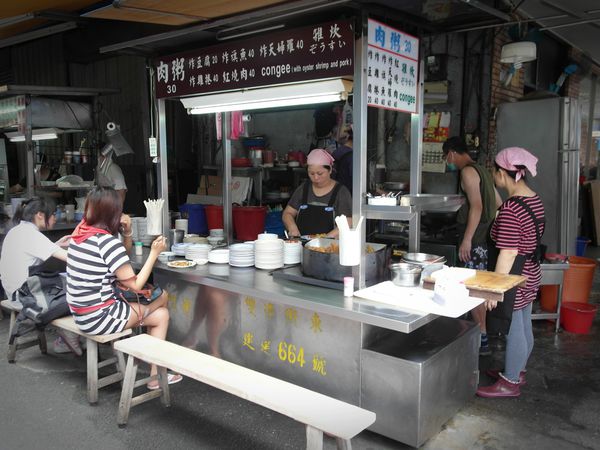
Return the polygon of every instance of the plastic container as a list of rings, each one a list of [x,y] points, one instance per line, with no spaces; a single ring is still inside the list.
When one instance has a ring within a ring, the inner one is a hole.
[[[576,248],[576,256],[584,256],[585,254],[586,249],[587,245],[591,242],[587,237],[577,237]]]
[[[593,259],[576,256],[568,256],[569,268],[564,273],[562,302],[576,302],[587,303],[590,295],[594,274],[597,262]]]
[[[142,256],[143,254],[143,243],[139,241],[137,241],[134,243],[135,255],[138,256]]]
[[[187,214],[188,218],[188,233],[199,234],[206,234],[208,231],[207,219],[206,217],[205,206],[201,204],[189,204],[187,203],[180,206],[179,207],[180,212]]]
[[[208,226],[208,229],[224,229],[223,214],[223,207],[219,205],[205,205],[205,210],[206,218]]]
[[[248,207],[234,207],[232,212],[234,229],[238,240],[256,240],[259,233],[264,232],[267,207],[261,206],[252,206]]]
[[[584,334],[588,334],[592,325],[598,306],[585,303],[565,302],[561,306],[560,320],[564,330],[573,333]]]

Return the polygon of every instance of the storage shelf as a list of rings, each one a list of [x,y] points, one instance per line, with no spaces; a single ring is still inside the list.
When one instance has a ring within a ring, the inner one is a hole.
[[[417,212],[412,206],[391,206],[369,205],[364,205],[363,210],[364,214],[367,219],[394,220],[410,220]]]

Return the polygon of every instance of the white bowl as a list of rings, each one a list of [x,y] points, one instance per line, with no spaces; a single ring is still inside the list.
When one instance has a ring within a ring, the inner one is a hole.
[[[270,240],[277,239],[278,237],[278,235],[274,233],[262,233],[258,234],[258,240]]]
[[[222,237],[208,236],[207,239],[209,243],[209,244],[214,246],[224,242],[224,237]]]
[[[210,229],[209,231],[210,237],[223,237],[224,235],[224,230],[222,229]]]

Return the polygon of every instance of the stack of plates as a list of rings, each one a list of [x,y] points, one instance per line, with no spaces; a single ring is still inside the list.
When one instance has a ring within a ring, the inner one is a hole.
[[[302,250],[302,246],[300,241],[286,241],[284,244],[284,264],[297,264],[301,262]]]
[[[229,255],[229,265],[236,267],[250,267],[254,265],[254,244],[239,243],[241,244],[234,244],[229,247],[230,252]]]
[[[192,244],[184,243],[178,243],[171,246],[171,251],[175,253],[175,255],[180,256],[185,256],[186,248]]]
[[[223,264],[227,264],[229,261],[229,250],[227,249],[215,249],[208,252],[208,261],[211,263]]]
[[[208,254],[212,247],[208,244],[189,244],[185,250],[185,259],[190,260],[204,260],[208,259]]]
[[[257,268],[270,270],[280,268],[284,266],[284,241],[280,239],[271,239],[267,238],[260,239],[260,234],[258,239],[255,243],[255,265]]]

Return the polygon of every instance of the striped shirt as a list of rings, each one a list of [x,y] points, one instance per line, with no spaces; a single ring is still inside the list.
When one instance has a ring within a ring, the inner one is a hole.
[[[500,206],[496,221],[492,224],[491,235],[498,249],[516,249],[519,255],[531,255],[537,247],[536,226],[531,215],[523,206],[509,198]],[[528,258],[525,263],[522,274],[528,278],[525,288],[518,288],[514,306],[515,310],[522,309],[535,300],[541,280],[541,270],[538,262]],[[537,194],[532,197],[520,197],[531,209],[538,220],[544,219],[544,208],[540,198]],[[543,234],[545,225],[540,223],[540,233]]]
[[[114,302],[113,284],[116,279],[115,271],[125,264],[129,263],[129,258],[123,245],[117,238],[108,234],[97,234],[78,244],[71,240],[68,250],[67,265],[67,300],[76,323],[81,330],[89,334],[106,334],[121,331],[129,316],[129,306],[124,302],[120,301]]]

